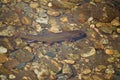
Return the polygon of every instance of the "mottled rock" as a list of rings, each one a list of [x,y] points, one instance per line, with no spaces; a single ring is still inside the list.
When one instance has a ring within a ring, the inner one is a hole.
[[[61,65],[57,63],[57,62],[53,60],[48,60],[50,61],[45,60],[47,65],[49,66],[49,69],[56,73],[60,71],[61,69]]]
[[[116,58],[112,57],[110,57],[106,60],[110,63],[114,63],[116,60]]]
[[[13,50],[14,48],[13,47],[14,43],[12,43],[12,41],[7,38],[1,38],[0,40],[0,44],[4,46],[7,50]]]
[[[68,64],[74,64],[76,62],[73,60],[69,60],[65,59],[67,60],[62,60]]]
[[[72,73],[72,71],[69,65],[65,63],[63,66],[62,71],[63,74],[67,74],[69,77]]]
[[[85,23],[88,19],[89,17],[84,14],[80,13],[78,16],[78,19],[80,23]]]
[[[18,2],[15,7],[18,9],[20,9],[24,11],[26,16],[27,16],[31,17],[34,13],[32,9],[28,4],[23,2],[23,1],[19,2]]]
[[[65,23],[68,23],[69,22],[67,17],[63,17],[59,19],[61,20],[61,21]]]
[[[102,78],[96,75],[94,75],[92,76],[93,80],[104,80]]]
[[[26,25],[30,25],[31,23],[31,19],[25,16],[24,15],[21,19],[21,22]]]
[[[85,80],[93,80],[92,77],[87,75],[88,76],[82,76],[82,79]]]
[[[104,77],[105,79],[110,80],[113,76],[113,74],[105,74]],[[118,80],[119,80],[119,79],[118,78]]]
[[[1,0],[2,3],[6,3],[5,4],[10,2],[10,0]]]
[[[8,61],[8,59],[6,55],[2,54],[0,54],[0,63],[4,63],[4,62]]]
[[[82,73],[84,74],[88,74],[91,73],[91,69],[87,68],[85,69],[84,69]]]
[[[35,68],[34,73],[38,76],[36,77],[40,80],[43,80],[47,78],[51,79],[49,77],[50,74],[48,70],[44,69],[43,69],[40,71],[36,69]]]
[[[116,9],[115,10],[115,6],[114,8],[109,6],[110,5],[108,5],[104,3],[105,4],[101,3],[97,4],[97,6],[92,4],[86,3],[84,4],[79,7],[78,8],[76,11],[73,12],[78,15],[73,15],[77,18],[75,19],[78,20],[80,18],[81,22],[83,21],[84,23],[86,19],[87,20],[89,19],[87,18],[93,17],[93,18],[98,20],[102,22],[111,22],[111,20],[112,20],[117,17],[118,17],[120,12]],[[77,16],[80,15],[81,17],[79,17]]]
[[[120,24],[119,17],[116,18],[111,21],[111,24],[114,26],[120,26]]]
[[[84,57],[88,57],[93,55],[97,53],[96,52],[95,48],[91,47],[89,47],[89,49],[88,47],[86,51],[86,48],[84,53],[81,53],[81,56]]]
[[[53,7],[65,9],[71,9],[75,7],[76,5],[73,3],[64,1],[54,0],[52,1]]]
[[[56,10],[52,9],[48,9],[50,10],[47,10],[47,14],[51,16],[55,16],[56,17],[60,15],[60,12]]]
[[[113,65],[108,65],[106,71],[105,69],[105,73],[110,74],[114,74],[115,72],[113,67],[111,66]]]
[[[120,28],[117,28],[117,32],[120,33]]]
[[[103,65],[98,65],[95,69],[95,71],[101,71],[105,69],[107,67]]]
[[[49,22],[51,25],[50,29],[49,30],[49,31],[57,33],[58,32],[60,32],[60,27],[57,23],[56,19],[50,19]]]
[[[24,49],[20,49],[14,52],[10,53],[10,57],[13,58],[17,59],[19,62],[27,62],[33,59],[33,54]]]
[[[44,55],[46,55],[53,58],[57,55],[56,54],[52,52],[48,52]]]
[[[117,29],[116,28],[111,26],[103,26],[105,27],[100,27],[100,30],[106,33],[111,34],[112,34],[113,31]]]
[[[116,52],[112,49],[105,49],[105,53],[109,55],[112,55]]]
[[[8,26],[8,27],[1,31],[0,32],[0,36],[13,36],[13,35],[15,31],[15,27],[11,26]]]
[[[9,60],[3,64],[4,67],[10,69],[14,68],[20,63],[15,59],[11,59],[13,60]]]
[[[106,38],[102,38],[100,41],[100,43],[105,44],[103,45],[108,44],[109,44],[109,40]]]
[[[8,80],[6,75],[0,75],[0,79],[3,80]]]
[[[37,8],[39,5],[39,3],[37,2],[31,2],[30,5],[31,8]]]
[[[49,19],[47,14],[43,12],[41,14],[40,12],[38,19],[37,17],[36,22],[46,24],[48,24],[48,19]]]

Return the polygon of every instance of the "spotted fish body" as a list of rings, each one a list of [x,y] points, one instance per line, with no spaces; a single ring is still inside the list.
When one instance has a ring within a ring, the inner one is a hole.
[[[86,37],[86,33],[80,30],[75,30],[71,31],[67,31],[56,33],[50,32],[46,32],[42,34],[34,35],[32,35],[28,34],[30,35],[20,34],[20,36],[23,40],[24,39],[31,41],[39,41],[47,43],[63,42],[64,41],[77,41],[78,40]]]

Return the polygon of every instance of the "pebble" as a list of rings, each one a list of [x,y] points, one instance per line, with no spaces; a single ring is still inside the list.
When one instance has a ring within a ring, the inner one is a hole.
[[[31,22],[30,18],[29,18],[25,16],[24,15],[21,19],[21,22],[26,25],[30,25],[31,23]]]
[[[6,75],[0,75],[0,79],[3,80],[8,80]]]
[[[11,40],[8,39],[8,38],[4,38],[0,40],[0,43],[3,43],[3,46],[8,50],[14,50],[13,45],[11,41]]]
[[[7,48],[6,48],[2,46],[0,46],[0,54],[8,53],[7,52]]]
[[[48,4],[48,7],[52,7],[52,3],[50,1]]]
[[[111,55],[115,53],[116,52],[112,49],[105,49],[105,53],[109,55]]]
[[[69,22],[67,17],[63,17],[59,19],[61,20],[61,21],[65,23],[68,23]]]
[[[48,75],[50,75],[48,70],[46,69],[41,69],[41,71],[40,71],[36,69],[34,71],[35,75],[36,74],[38,79],[40,80],[44,80],[50,76]]]
[[[103,70],[107,67],[103,65],[98,65],[95,69],[95,71],[98,71],[96,72],[101,71]]]
[[[56,33],[60,32],[60,28],[59,30],[60,26],[57,24],[56,19],[51,19],[50,21],[49,19],[49,24],[50,22],[51,26],[49,30],[50,31]]]
[[[15,31],[15,27],[11,26],[9,26],[4,30],[0,31],[0,36],[10,36],[8,37],[13,36],[13,34]]]
[[[0,63],[4,63],[4,62],[8,61],[8,59],[6,55],[2,54],[0,54]]]
[[[62,60],[68,64],[74,64],[76,62],[73,60],[69,60],[65,59],[67,60]]]
[[[22,69],[26,64],[27,63],[21,63],[17,65],[16,68],[18,69]]]
[[[120,26],[119,17],[116,18],[111,21],[111,24],[114,26]]]
[[[38,32],[42,31],[42,27],[38,24],[36,25],[35,26],[37,32]]]
[[[49,57],[53,58],[57,55],[56,54],[52,52],[48,52],[44,55],[50,56]]]
[[[81,53],[82,58],[83,57],[89,57],[97,53],[96,52],[96,51],[94,47],[89,47],[88,50],[85,51],[87,52]]]
[[[115,72],[113,68],[109,69],[107,69],[106,68],[105,73],[110,74],[114,74]]]
[[[48,19],[49,21],[48,15],[45,13],[40,13],[38,19],[37,17],[36,22],[46,24],[48,24]]]
[[[101,27],[100,26],[100,30],[104,32],[105,33],[112,34],[113,31],[117,29],[116,28],[112,26],[106,26],[108,25]]]
[[[11,59],[13,60],[9,60],[3,64],[4,67],[8,69],[12,69],[16,67],[19,63],[16,59]]]
[[[50,27],[49,31],[56,33],[60,32],[59,27],[57,24],[52,24],[51,29]]]
[[[52,9],[48,9],[50,10],[47,10],[47,14],[51,16],[58,17],[56,16],[60,16],[60,12],[56,10]]]
[[[91,69],[87,68],[88,69],[84,69],[82,72],[83,74],[87,74],[91,73]]]
[[[110,63],[112,63],[116,61],[116,58],[112,57],[110,57],[106,60]]]
[[[65,63],[63,66],[62,71],[63,74],[68,74],[68,75],[72,74],[72,71],[69,65]]]
[[[31,8],[35,8],[39,7],[39,3],[37,2],[31,2],[30,5]]]
[[[17,77],[13,74],[10,74],[9,77],[9,79],[15,79]]]
[[[87,75],[88,76],[84,76],[83,74],[82,79],[85,80],[93,80],[92,77]]]
[[[42,58],[39,60],[45,64],[42,66],[47,65],[48,69],[49,69],[53,72],[56,73],[60,71],[61,70],[61,66],[57,61],[49,59],[48,57],[48,59],[43,57],[44,58]]]
[[[104,77],[106,80],[111,80],[111,79],[113,76],[113,74],[105,74]],[[114,79],[113,78],[113,80],[114,80]],[[119,80],[119,79],[118,78],[118,80]]]
[[[107,38],[103,38],[100,40],[100,44],[101,43],[105,45],[109,43],[109,42]]]
[[[98,22],[97,24],[96,22],[96,27],[101,27],[105,25],[107,23]]]
[[[117,28],[117,33],[120,33],[120,28]]]
[[[78,17],[79,22],[81,23],[85,23],[88,19],[88,17],[81,13],[80,13]]]
[[[10,54],[11,59],[12,58],[16,58],[19,62],[28,62],[33,59],[33,54],[28,51],[29,50],[24,49],[20,49],[15,51],[11,53]]]
[[[6,4],[10,2],[10,0],[1,0],[2,3]]]
[[[112,65],[108,65],[106,71],[105,69],[105,73],[110,74],[114,74],[115,73],[114,69]]]
[[[103,80],[100,76],[96,75],[94,75],[92,76],[93,80]]]
[[[58,7],[60,10],[60,8],[65,9],[70,9],[74,8],[76,4],[69,2],[60,0],[56,1],[58,0],[53,0],[52,3],[54,8],[55,6]]]

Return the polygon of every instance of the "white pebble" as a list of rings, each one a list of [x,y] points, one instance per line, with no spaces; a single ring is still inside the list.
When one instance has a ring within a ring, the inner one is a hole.
[[[5,47],[1,46],[0,47],[0,54],[7,53],[7,49]]]
[[[11,74],[9,75],[9,79],[15,79],[17,77],[15,75]]]

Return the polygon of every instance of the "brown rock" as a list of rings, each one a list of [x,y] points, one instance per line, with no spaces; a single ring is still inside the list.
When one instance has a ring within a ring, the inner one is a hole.
[[[37,8],[39,6],[38,2],[31,2],[30,5],[31,8]]]
[[[24,49],[20,49],[16,51],[11,53],[10,57],[12,57],[10,58],[14,57],[20,62],[27,62],[33,59],[33,54],[28,51],[29,50]]]
[[[88,20],[88,16],[87,16],[84,14],[80,13],[78,17],[80,18],[78,19],[80,23],[84,23]]]
[[[6,68],[11,69],[16,67],[19,63],[16,59],[11,59],[13,60],[10,60],[4,63],[3,66]]]
[[[24,15],[21,19],[21,22],[26,25],[30,25],[31,23],[31,22],[30,18],[29,18],[25,16]]]
[[[61,21],[65,23],[68,23],[69,22],[67,17],[63,17],[59,19],[61,20]]]
[[[106,49],[105,52],[106,54],[110,55],[114,54],[114,50],[110,49]]]
[[[60,14],[60,12],[56,10],[52,9],[50,9],[47,11],[47,15],[48,14],[52,16],[59,16]]]
[[[8,59],[6,55],[2,54],[0,54],[0,63],[4,63],[4,62],[8,61]]]

